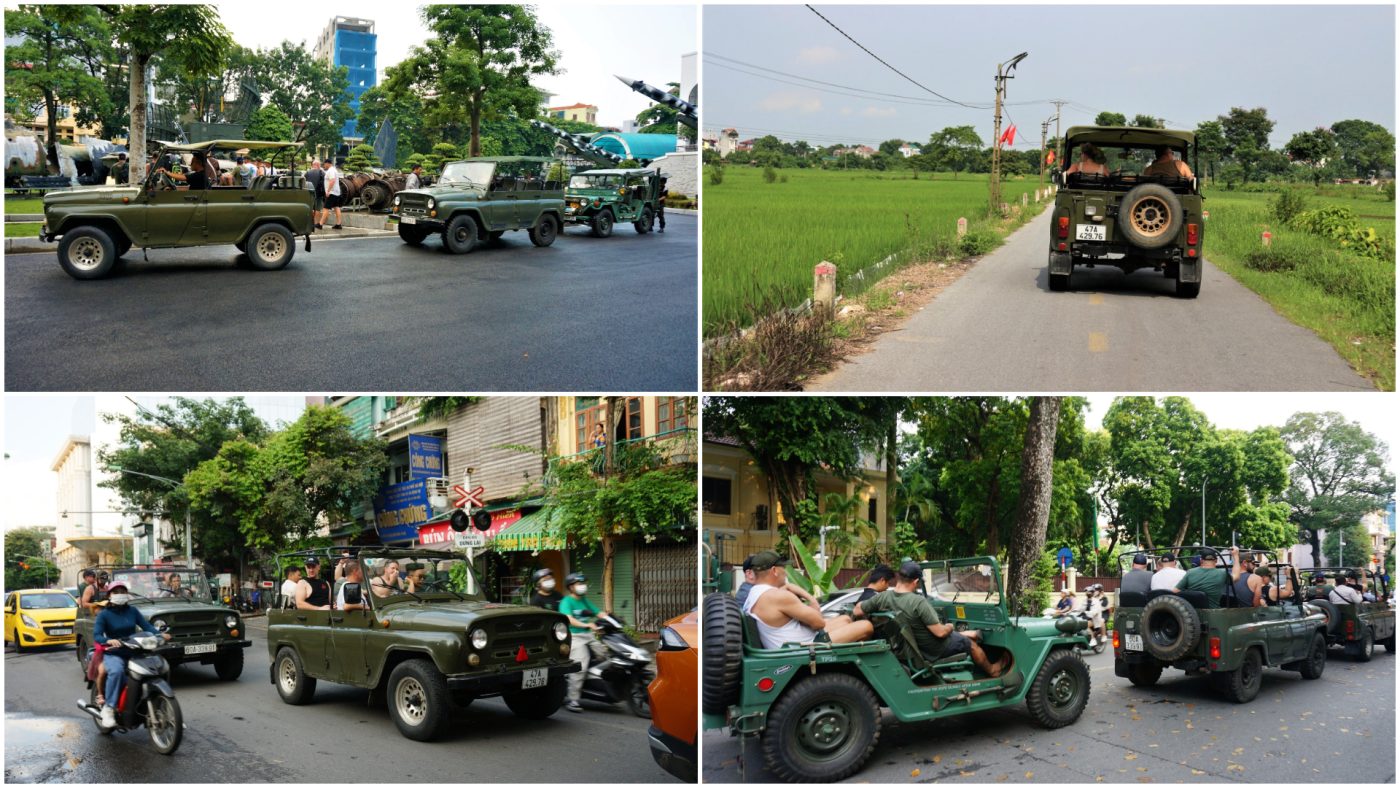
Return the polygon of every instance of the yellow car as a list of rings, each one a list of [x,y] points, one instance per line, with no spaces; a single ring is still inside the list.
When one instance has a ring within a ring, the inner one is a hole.
[[[14,641],[18,653],[32,647],[71,644],[75,642],[75,625],[77,602],[71,595],[62,589],[30,589],[8,593],[4,603],[4,641]]]

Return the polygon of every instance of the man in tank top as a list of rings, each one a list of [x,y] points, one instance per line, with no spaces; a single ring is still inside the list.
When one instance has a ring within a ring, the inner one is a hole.
[[[773,551],[763,551],[752,556],[751,564],[756,580],[744,604],[744,612],[756,620],[763,647],[767,649],[779,648],[786,643],[807,643],[814,640],[818,631],[824,630],[833,643],[853,642],[870,637],[874,628],[869,621],[853,622],[849,616],[841,616],[828,620],[823,618],[818,600],[799,586],[786,582],[786,559]]]
[[[306,559],[306,571],[305,576],[298,584],[296,594],[296,609],[325,610],[330,610],[330,585],[326,580],[319,578],[320,561],[314,556]]]

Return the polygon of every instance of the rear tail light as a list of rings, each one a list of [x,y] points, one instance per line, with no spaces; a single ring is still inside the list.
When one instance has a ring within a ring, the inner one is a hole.
[[[1355,639],[1355,622],[1350,620],[1345,622],[1345,628],[1347,639]]]
[[[1211,637],[1209,640],[1209,655],[1211,659],[1221,659],[1220,638],[1216,637]]]
[[[1120,636],[1119,631],[1115,629],[1112,634],[1112,645],[1115,652],[1119,651],[1121,649]]]
[[[1187,256],[1191,258],[1197,257],[1197,250],[1193,248],[1187,250]]]
[[[1187,225],[1187,241],[1188,245],[1196,245],[1198,242],[1198,225],[1193,223]]]
[[[774,688],[775,684],[774,679],[767,677],[763,677],[757,684],[757,688],[762,692],[769,692]]]
[[[1058,221],[1058,238],[1068,238],[1070,218],[1067,216],[1061,216]]]

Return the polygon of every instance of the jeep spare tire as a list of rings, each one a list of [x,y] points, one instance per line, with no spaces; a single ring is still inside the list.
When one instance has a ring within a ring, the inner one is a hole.
[[[1184,222],[1184,215],[1180,198],[1164,185],[1153,183],[1144,183],[1130,190],[1119,203],[1118,224],[1127,240],[1134,246],[1143,249],[1157,249],[1169,246],[1179,233]]]
[[[702,707],[705,714],[724,715],[730,705],[737,703],[739,699],[743,647],[742,612],[735,598],[725,593],[710,593],[704,599],[702,617],[702,648],[703,654]]]
[[[1329,600],[1325,599],[1314,599],[1307,600],[1306,604],[1319,608],[1326,618],[1326,631],[1329,636],[1335,636],[1339,634],[1340,618],[1340,614],[1336,605]]]
[[[1184,598],[1171,594],[1164,594],[1148,601],[1143,609],[1141,620],[1144,649],[1155,658],[1164,662],[1173,662],[1185,656],[1195,648],[1201,636],[1202,626],[1199,614]]]

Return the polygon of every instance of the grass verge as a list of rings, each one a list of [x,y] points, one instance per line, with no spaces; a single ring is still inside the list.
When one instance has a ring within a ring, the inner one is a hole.
[[[37,238],[41,229],[42,223],[17,222],[8,222],[4,224],[4,237],[9,238]]]

